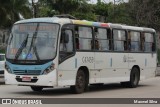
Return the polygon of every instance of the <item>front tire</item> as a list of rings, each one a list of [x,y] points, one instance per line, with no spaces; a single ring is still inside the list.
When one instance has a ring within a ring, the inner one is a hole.
[[[83,70],[79,69],[81,70],[78,70],[76,78],[76,82],[75,85],[70,87],[72,92],[78,94],[79,94],[85,91],[86,85],[86,76]]]
[[[39,86],[31,86],[31,89],[34,91],[38,92],[42,91],[43,87]]]

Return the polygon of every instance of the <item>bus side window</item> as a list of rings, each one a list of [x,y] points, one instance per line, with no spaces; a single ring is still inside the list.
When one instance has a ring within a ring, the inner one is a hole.
[[[155,47],[153,34],[151,33],[144,33],[145,40],[144,45],[144,51],[146,52],[150,52],[155,51]]]
[[[144,51],[145,45],[144,47],[145,43],[145,40],[144,33],[141,33],[141,50]]]
[[[111,43],[110,45],[111,42],[111,38],[110,40],[111,36],[108,34],[110,33],[108,29],[104,28],[94,28],[95,36],[95,48],[96,50],[105,51],[111,50]]]
[[[140,36],[140,32],[134,31],[130,31],[131,41],[131,49],[129,49],[133,52],[137,52],[141,50],[141,45]]]
[[[124,41],[124,49],[126,52],[127,48],[127,41]]]
[[[131,35],[129,30],[128,35],[128,49],[130,52],[131,48]]]
[[[125,45],[127,45],[126,38],[126,34],[125,30],[120,30],[114,29],[113,32],[114,46],[114,50],[117,51],[124,51],[125,49]]]
[[[92,45],[91,47],[92,33],[92,28],[88,26],[78,26],[78,38],[77,36],[78,39],[77,40],[79,44],[78,46],[79,50],[91,50],[92,48],[91,49]]]
[[[152,43],[152,52],[154,52],[156,48],[155,47],[155,43]]]
[[[79,35],[77,25],[75,28],[75,41],[76,49],[79,50],[79,44],[80,46],[79,41]]]
[[[94,45],[95,43],[95,50],[99,50],[100,49],[99,38],[99,33],[97,28],[95,28],[94,31],[95,31],[94,34],[95,38],[94,36],[95,39],[93,44],[93,41],[91,41],[92,50],[93,48],[94,50]]]
[[[107,29],[107,38],[109,41],[109,50],[112,50],[112,39],[111,30],[109,29]]]

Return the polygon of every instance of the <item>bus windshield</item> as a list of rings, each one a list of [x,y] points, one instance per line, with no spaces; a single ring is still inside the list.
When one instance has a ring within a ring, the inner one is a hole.
[[[6,54],[6,58],[13,61],[23,61],[24,63],[28,61],[34,61],[50,60],[54,58],[56,54],[56,48],[58,33],[59,29],[59,25],[58,24],[44,23],[26,23],[24,24],[17,24],[13,26],[8,42],[7,50]]]

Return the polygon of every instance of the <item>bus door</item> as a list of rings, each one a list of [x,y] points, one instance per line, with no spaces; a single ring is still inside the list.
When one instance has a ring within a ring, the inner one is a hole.
[[[57,72],[58,79],[57,77],[58,81],[58,85],[60,86],[69,85],[73,85],[74,83],[74,81],[73,80],[76,74],[74,70],[76,68],[73,66],[75,62],[74,53],[75,55],[74,46],[73,34],[72,30],[68,29],[62,29],[61,34],[59,48],[59,65],[57,70],[58,74]]]

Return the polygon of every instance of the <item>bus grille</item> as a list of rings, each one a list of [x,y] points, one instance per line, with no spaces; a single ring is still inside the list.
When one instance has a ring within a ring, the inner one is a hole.
[[[13,73],[17,75],[40,75],[41,74],[41,70],[13,70]]]

